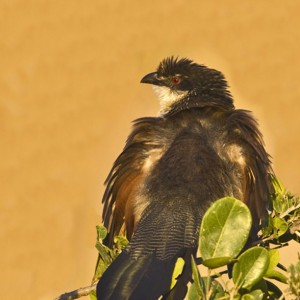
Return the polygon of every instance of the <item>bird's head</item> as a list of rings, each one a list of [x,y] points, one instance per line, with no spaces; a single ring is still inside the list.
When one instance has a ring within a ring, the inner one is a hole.
[[[219,106],[224,109],[229,109],[233,108],[232,100],[227,83],[222,73],[216,70],[208,68],[206,66],[197,64],[186,58],[179,59],[174,57],[170,57],[163,60],[159,65],[156,72],[153,72],[143,77],[140,83],[145,83],[152,84],[156,93],[158,94],[161,107],[161,113],[164,114],[174,109],[179,110],[192,107]]]

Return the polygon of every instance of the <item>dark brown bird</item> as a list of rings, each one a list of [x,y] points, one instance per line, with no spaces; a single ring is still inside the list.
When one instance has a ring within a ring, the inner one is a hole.
[[[269,175],[272,171],[269,157],[263,146],[263,140],[256,121],[249,111],[236,109],[224,77],[219,71],[195,63],[188,59],[177,59],[172,57],[163,60],[159,65],[157,71],[146,75],[140,82],[152,84],[159,97],[161,109],[159,117],[148,117],[135,120],[124,150],[117,159],[106,181],[107,186],[103,199],[104,206],[103,215],[104,225],[108,227],[109,234],[106,242],[110,247],[113,243],[113,237],[121,232],[125,232],[130,241],[129,245],[111,265],[100,280],[97,289],[98,300],[147,299],[157,299],[161,296],[165,299],[183,299],[186,293],[186,284],[191,279],[190,260],[191,254],[195,255],[197,248],[199,228],[203,214],[214,201],[225,196],[232,196],[245,202],[251,210],[254,227],[253,232],[257,232],[260,220],[265,215],[271,188],[269,181]],[[184,270],[174,288],[170,291],[171,277],[177,257],[182,257],[186,260]]]

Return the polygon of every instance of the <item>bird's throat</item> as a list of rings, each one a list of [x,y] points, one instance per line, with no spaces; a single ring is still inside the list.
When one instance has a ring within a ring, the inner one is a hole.
[[[158,96],[160,103],[160,114],[164,114],[169,111],[174,104],[180,101],[187,96],[188,92],[189,91],[174,91],[167,87],[163,86],[153,86],[154,91]]]

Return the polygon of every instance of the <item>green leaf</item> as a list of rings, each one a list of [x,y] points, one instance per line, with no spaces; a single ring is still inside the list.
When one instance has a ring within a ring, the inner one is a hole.
[[[189,289],[188,295],[188,299],[191,300],[215,299],[225,299],[225,291],[224,291],[222,286],[219,282],[215,280],[210,277],[201,277],[198,269],[193,257],[192,258],[192,263],[193,279],[194,281]]]
[[[261,225],[263,226],[262,228],[262,232],[264,237],[267,237],[272,234],[273,230],[272,221],[272,217],[269,215],[264,222],[265,223]]]
[[[286,211],[289,207],[288,199],[287,199],[286,195],[284,195],[278,194],[280,195],[276,195],[276,196],[273,200],[273,206],[274,210],[278,213],[282,213]]]
[[[249,294],[253,296],[255,300],[262,300],[264,298],[264,294],[262,290],[254,290],[250,292],[251,293]]]
[[[99,279],[107,268],[108,267],[107,264],[104,263],[103,260],[102,261],[99,255],[98,258],[98,259],[94,275],[92,281],[94,283]]]
[[[279,179],[280,178],[278,178],[273,175],[271,175],[271,181],[274,188],[275,193],[278,194],[283,195],[285,193],[285,189],[282,183]]]
[[[242,288],[249,289],[263,278],[264,275],[268,268],[270,259],[269,254],[267,250],[261,247],[253,247],[244,252],[238,259],[233,268],[233,280],[235,284]]]
[[[287,277],[282,273],[278,271],[274,270],[271,271],[267,273],[264,277],[271,279],[274,279],[278,281],[283,283],[287,283]]]
[[[100,242],[97,241],[96,243],[96,247],[99,253],[97,262],[95,272],[93,279],[93,283],[94,282],[99,278],[100,278],[109,265],[111,264],[112,260],[111,254],[112,254],[111,250]]]
[[[215,257],[217,258],[206,259],[203,263],[205,266],[211,269],[218,268],[218,267],[226,265],[232,262],[233,258],[231,257]]]
[[[277,280],[283,283],[287,283],[287,277],[279,271],[273,269],[278,265],[280,259],[280,255],[279,251],[275,249],[271,249],[270,251],[269,249],[270,261],[268,269],[265,274],[264,277]]]
[[[103,260],[105,264],[109,265],[111,262],[111,258],[108,252],[107,247],[99,242],[97,242],[96,245],[96,247],[102,260]]]
[[[198,300],[203,299],[205,298],[201,298],[198,292],[198,290],[196,286],[195,282],[193,282],[190,287],[188,293],[188,300]]]
[[[225,296],[225,292],[222,286],[218,281],[214,280],[210,277],[210,290],[211,295],[210,299],[216,299],[223,298],[223,300]]]
[[[276,249],[273,249],[269,250],[270,261],[268,269],[266,273],[267,276],[268,272],[273,271],[274,268],[276,267],[280,260],[280,254],[278,250]]]
[[[253,292],[255,290],[260,290],[264,293],[267,293],[267,285],[266,280],[263,279],[261,280],[252,287]]]
[[[121,250],[126,247],[129,243],[128,239],[124,236],[119,235],[114,237],[114,242],[116,245],[117,249]]]
[[[101,240],[105,239],[105,238],[107,235],[107,229],[105,227],[101,225],[97,225],[96,227],[97,233],[97,240]]]
[[[181,274],[185,263],[183,258],[179,257],[176,262],[172,276],[170,289],[171,289],[176,285],[177,281],[177,277]]]
[[[194,285],[193,289],[191,293],[193,297],[196,295],[201,298],[204,299],[205,295],[205,291],[203,288],[204,286],[200,276],[198,268],[193,256],[191,256],[192,271],[194,283],[192,284]],[[197,299],[196,298],[192,298],[195,299]]]
[[[262,300],[264,298],[264,294],[262,290],[255,290],[243,295],[241,299],[242,300]]]
[[[203,264],[211,268],[215,268],[229,263],[233,258],[237,256],[244,246],[248,238],[252,223],[251,214],[247,206],[240,201],[231,197],[225,197],[215,202],[207,211],[203,218],[200,230],[199,248],[203,259]]]
[[[272,220],[272,224],[275,229],[276,238],[280,237],[281,236],[288,230],[289,226],[287,222],[285,220],[275,216]]]
[[[256,299],[253,295],[249,294],[246,294],[242,296],[241,300],[256,300]]]
[[[92,290],[94,291],[90,291],[92,292],[88,295],[90,295],[90,300],[97,300],[96,291]]]

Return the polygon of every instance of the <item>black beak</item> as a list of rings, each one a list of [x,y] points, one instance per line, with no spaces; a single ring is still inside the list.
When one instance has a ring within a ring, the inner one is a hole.
[[[157,72],[153,72],[149,74],[148,74],[142,78],[140,82],[142,83],[146,83],[156,85],[162,85],[162,83],[157,77]]]

